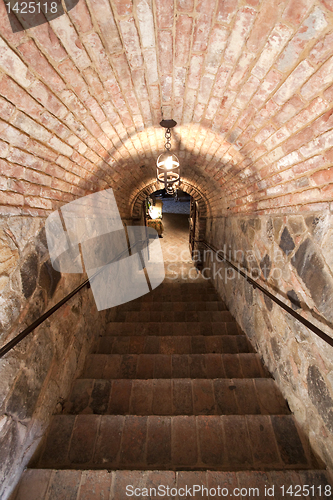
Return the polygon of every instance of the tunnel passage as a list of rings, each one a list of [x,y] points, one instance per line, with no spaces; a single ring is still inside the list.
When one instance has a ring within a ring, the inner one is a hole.
[[[78,284],[81,276],[59,276],[50,265],[43,226],[47,216],[57,208],[80,197],[112,187],[124,224],[139,222],[142,197],[157,189],[155,161],[164,148],[164,132],[159,125],[162,118],[178,121],[171,141],[181,163],[182,188],[202,204],[206,240],[258,275],[261,283],[332,336],[332,136],[332,5],[326,0],[199,0],[132,0],[80,0],[75,7],[55,20],[13,33],[3,1],[0,5],[0,148],[1,257],[0,262],[1,343],[5,342]],[[107,318],[99,317],[86,293],[47,329],[43,329],[1,363],[3,441],[8,459],[1,465],[4,479],[1,488],[7,491],[26,462],[24,450],[33,450],[59,399],[66,397],[72,379],[82,369],[84,357],[93,343],[90,333],[96,323],[102,328]],[[331,466],[333,446],[331,420],[332,400],[332,350],[241,280],[235,279],[218,263],[206,262],[219,293],[266,363],[317,453]],[[16,26],[20,16],[12,12]],[[74,326],[83,333],[74,335]]]
[[[165,496],[184,497],[183,486],[187,486],[188,495],[192,495],[191,485],[204,489],[201,496],[217,497],[216,486],[224,487],[223,496],[238,496],[237,487],[245,494],[247,484],[258,498],[266,498],[265,487],[276,493],[293,479],[300,485],[310,481],[329,494],[331,490],[329,475],[321,461],[316,458],[277,386],[244,333],[221,300],[209,279],[197,270],[191,260],[188,245],[188,214],[164,213],[165,229],[161,243],[163,248],[165,277],[164,282],[150,293],[116,307],[112,319],[98,338],[93,350],[87,357],[82,373],[74,381],[60,412],[53,417],[39,449],[23,474],[14,500],[24,499],[24,492],[38,484],[41,498],[61,499],[65,490],[67,497],[79,500],[96,499],[96,490],[102,496],[122,499],[133,490],[138,497],[156,497],[157,488],[170,488]],[[174,202],[169,208],[178,211],[180,203]],[[164,207],[172,200],[164,198]]]

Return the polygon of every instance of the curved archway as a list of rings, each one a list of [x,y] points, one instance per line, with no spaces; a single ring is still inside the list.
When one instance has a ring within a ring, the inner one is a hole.
[[[211,209],[208,201],[206,197],[195,187],[191,184],[183,180],[181,183],[180,189],[185,192],[192,196],[194,200],[198,203],[198,207],[200,212],[200,218],[204,218],[209,217],[211,213]],[[139,220],[141,217],[141,213],[142,203],[145,199],[148,196],[159,189],[161,188],[157,181],[155,181],[144,188],[140,191],[132,202],[131,207],[131,218],[134,220]]]

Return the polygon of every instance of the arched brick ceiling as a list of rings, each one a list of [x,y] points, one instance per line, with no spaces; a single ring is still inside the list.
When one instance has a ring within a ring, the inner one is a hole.
[[[325,208],[332,199],[333,187],[332,151],[333,43],[333,5],[331,0],[81,0],[72,10],[46,24],[12,33],[4,3],[0,3],[0,185],[3,208],[2,213],[44,215],[61,204],[94,191],[110,187],[114,188],[122,214],[129,217],[134,200],[154,179],[156,158],[163,149],[164,132],[159,125],[161,119],[173,118],[178,122],[172,141],[182,164],[182,177],[187,184],[195,187],[209,203],[212,214],[278,211]]]

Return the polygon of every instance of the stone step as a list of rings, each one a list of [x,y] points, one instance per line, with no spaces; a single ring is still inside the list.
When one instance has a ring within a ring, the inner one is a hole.
[[[166,292],[179,293],[200,293],[210,291],[208,292],[216,293],[216,290],[212,283],[208,280],[204,280],[200,281],[196,280],[188,280],[186,279],[182,281],[170,280],[163,282],[156,288],[151,292],[154,294],[161,294]]]
[[[171,336],[182,336],[187,335],[191,336],[204,335],[235,335],[244,334],[236,322],[232,320],[229,322],[212,322],[208,321],[204,322],[109,322],[106,327],[105,335],[119,336],[124,335],[134,336],[138,335]]]
[[[187,291],[177,290],[165,290],[162,292],[158,293],[159,288],[155,289],[155,290],[136,299],[135,298],[135,302],[143,302],[147,303],[152,302],[170,302],[174,303],[181,302],[198,302],[202,301],[207,302],[213,302],[220,301],[220,296],[213,290],[209,289],[195,291],[191,290]]]
[[[134,301],[128,302],[117,307],[117,312],[132,311],[150,311],[152,310],[164,312],[169,312],[173,311],[177,312],[192,311],[226,311],[227,309],[226,305],[221,301],[210,301],[202,300],[194,302],[183,301],[177,302],[170,302],[154,301],[148,302],[138,301]]]
[[[300,435],[292,415],[273,416],[265,415],[238,415],[170,416],[96,415],[56,415],[53,419],[39,459],[35,466],[39,468],[73,468],[80,469],[95,468],[113,469],[117,468],[166,469],[180,470],[184,469],[200,470],[209,468],[219,470],[256,470],[306,469],[317,468],[318,464]]]
[[[258,378],[260,379],[166,379],[134,380],[122,379],[118,380],[88,379],[79,379],[75,381],[68,400],[64,406],[63,414],[114,414],[127,415],[233,415],[260,414],[281,415],[290,413],[287,404],[273,379]]]
[[[106,379],[142,379],[195,378],[251,378],[270,377],[269,373],[263,367],[258,354],[253,353],[225,354],[205,354],[171,355],[163,354],[94,354],[88,355],[85,367],[81,378]]]
[[[186,294],[201,296],[204,294],[211,294],[217,297],[216,301],[221,299],[216,290],[213,286],[207,286],[207,282],[204,282],[193,284],[189,282],[172,282],[169,280],[168,282],[164,282],[156,288],[151,292],[154,296],[171,295],[188,295]]]
[[[163,311],[157,310],[135,311],[129,311],[117,312],[112,322],[144,322],[142,323],[157,322],[169,323],[176,322],[180,323],[197,322],[235,322],[235,320],[229,311]]]
[[[104,336],[100,338],[98,346],[95,353],[106,354],[189,354],[212,353],[230,353],[234,354],[242,352],[253,352],[253,348],[245,335],[203,336],[156,336],[153,335],[149,336]]]
[[[186,498],[241,498],[245,500],[255,498],[260,500],[271,498],[278,500],[283,500],[294,497],[285,493],[291,487],[290,492],[305,491],[310,485],[310,496],[303,495],[299,498],[319,500],[332,498],[332,478],[326,470],[301,470],[241,471],[235,472],[213,471],[186,471],[158,470],[152,471],[128,470],[118,471],[96,470],[61,470],[29,469],[24,472],[17,492],[11,500],[109,500],[125,500],[137,488],[134,498],[140,500],[160,498],[166,499],[181,500],[186,492],[186,486],[191,489]],[[243,495],[239,497],[239,490],[243,490]],[[274,496],[266,496],[268,492]]]

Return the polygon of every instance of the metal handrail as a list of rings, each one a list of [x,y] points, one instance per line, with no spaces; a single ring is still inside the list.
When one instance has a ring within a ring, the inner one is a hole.
[[[201,243],[211,250],[216,254],[222,254],[222,259],[226,262],[242,276],[255,288],[257,288],[283,309],[291,315],[301,323],[308,328],[328,344],[333,347],[333,338],[328,335],[323,331],[315,325],[303,317],[287,305],[254,280],[244,272],[226,258],[224,252],[221,250],[216,250],[214,247],[204,240],[196,240],[196,243]]]
[[[47,319],[64,304],[84,287],[90,285],[90,281],[104,269],[104,265],[103,267],[94,273],[91,277],[87,279],[65,297],[57,303],[57,304],[47,311],[30,325],[0,349],[0,359],[9,351],[13,348],[21,341],[26,337],[36,328]],[[144,239],[145,240],[139,240],[128,249],[126,249],[118,255],[106,265],[111,264],[120,259],[123,255],[127,253],[140,243],[148,240]]]

